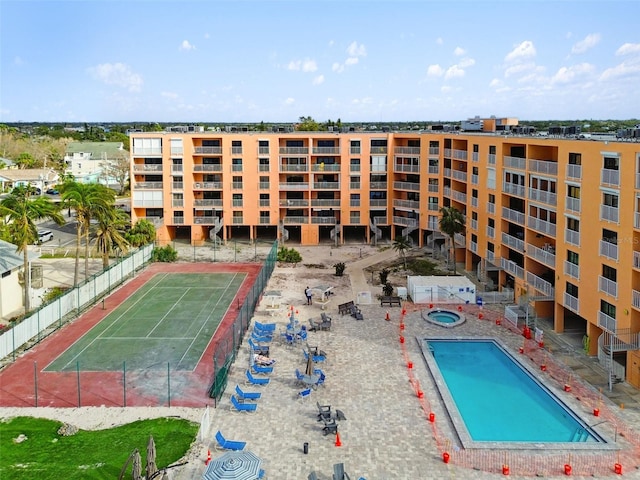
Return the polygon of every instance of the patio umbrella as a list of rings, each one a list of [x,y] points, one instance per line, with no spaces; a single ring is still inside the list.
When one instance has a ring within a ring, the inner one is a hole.
[[[252,452],[248,451],[230,451],[218,458],[211,461],[207,467],[203,475],[203,480],[257,480],[259,477],[261,464],[262,460]]]
[[[156,463],[156,448],[154,440],[152,435],[150,435],[147,447],[147,453],[146,476],[147,480],[154,474],[158,471]]]
[[[141,457],[139,452],[136,448],[133,455],[132,476],[132,480],[142,480],[142,474]]]
[[[310,351],[308,354],[307,363],[306,367],[305,374],[310,376],[314,374],[314,368],[313,355]]]

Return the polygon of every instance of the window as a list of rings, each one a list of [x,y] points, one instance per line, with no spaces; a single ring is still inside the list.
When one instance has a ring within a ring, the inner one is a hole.
[[[602,276],[607,279],[613,281],[611,282],[616,282],[617,280],[617,270],[613,267],[606,265],[602,265]]]
[[[601,300],[600,304],[600,310],[603,314],[604,313],[610,317],[615,319],[616,313],[616,307],[613,305],[603,300]]]
[[[569,282],[566,282],[566,293],[567,293],[573,297],[578,299],[578,286],[575,285]]]
[[[602,239],[607,242],[618,245],[617,244],[617,232],[606,229],[602,229]]]
[[[492,204],[495,204],[495,195],[493,194],[488,194],[488,202]]]
[[[569,164],[572,165],[581,165],[581,154],[579,153],[569,153]]]
[[[359,207],[360,205],[360,194],[350,194],[350,206],[353,207]]]
[[[268,172],[269,170],[269,158],[259,158],[259,171],[262,172]]]
[[[360,159],[358,158],[352,158],[354,159],[350,159],[350,171],[360,171],[361,168],[360,163]]]
[[[567,261],[575,265],[579,265],[579,253],[568,250],[567,253]]]
[[[568,184],[567,187],[567,196],[571,198],[580,199],[580,187],[578,186]]]
[[[387,168],[386,167],[386,156],[377,156],[373,155],[375,156],[371,156],[371,172],[386,172]]]
[[[487,168],[487,182],[486,184],[487,188],[494,189],[496,188],[496,173],[495,169],[491,168]]]
[[[490,146],[489,149],[489,154],[494,155],[496,154],[496,146]]]
[[[479,145],[477,144],[473,144],[473,151],[474,153],[478,153],[479,151]]]
[[[618,195],[616,194],[609,193],[603,192],[603,205],[609,206],[615,208],[619,207],[618,206]]]
[[[476,189],[472,189],[472,198],[476,198],[477,200],[478,196],[478,190]]]
[[[242,170],[242,159],[240,158],[233,158],[232,161],[232,171],[237,172],[241,172]]]
[[[605,156],[603,160],[603,167],[604,169],[613,170],[619,170],[619,157],[617,157]]]
[[[270,196],[268,193],[264,193],[259,195],[259,203],[260,207],[269,207],[270,205]]]
[[[243,205],[243,195],[241,194],[233,194],[232,199],[233,207],[242,207]]]
[[[572,231],[579,232],[580,230],[580,221],[577,219],[571,217],[567,217],[567,229]]]

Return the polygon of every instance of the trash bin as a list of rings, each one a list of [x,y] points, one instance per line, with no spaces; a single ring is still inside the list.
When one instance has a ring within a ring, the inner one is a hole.
[[[304,444],[303,442],[303,452],[304,454],[308,454],[308,449],[309,445],[306,441]]]

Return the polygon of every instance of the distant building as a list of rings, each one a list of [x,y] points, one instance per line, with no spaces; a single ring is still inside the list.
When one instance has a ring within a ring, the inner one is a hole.
[[[494,115],[489,118],[481,118],[477,116],[461,122],[461,130],[468,132],[475,132],[473,131],[488,133],[508,132],[518,125],[518,119],[506,117],[504,118],[496,118]]]
[[[107,168],[109,163],[115,162],[124,156],[128,156],[128,152],[124,148],[122,142],[73,142],[68,145],[64,159],[66,166],[66,174],[72,174],[76,181],[83,183],[90,183],[94,182],[105,183],[116,183],[107,178]]]
[[[51,169],[0,169],[0,190],[6,191],[21,185],[30,185],[41,190],[43,193],[47,188],[56,184],[59,180],[59,175],[55,170]]]
[[[6,158],[0,157],[0,169],[13,169],[17,168],[17,165],[11,160]]]

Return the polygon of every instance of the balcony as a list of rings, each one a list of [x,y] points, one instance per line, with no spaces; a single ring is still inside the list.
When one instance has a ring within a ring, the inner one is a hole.
[[[453,158],[457,160],[467,161],[468,157],[468,155],[467,151],[454,149],[453,152]]]
[[[420,168],[419,165],[396,162],[395,164],[394,162],[394,171],[396,172],[415,173],[419,173]]]
[[[635,212],[634,215],[634,228],[636,229],[640,229],[640,212]]]
[[[270,172],[270,165],[268,164],[261,164],[263,163],[259,164],[258,169],[259,172]]]
[[[243,207],[243,199],[233,199],[232,202],[232,207],[236,208],[240,208]]]
[[[429,165],[428,169],[428,173],[431,174],[435,174],[435,175],[439,174],[439,166],[435,165]]]
[[[308,172],[309,168],[308,164],[304,163],[305,164],[291,163],[282,163],[281,162],[279,171],[283,173],[291,172],[295,173],[296,172]]]
[[[598,283],[599,285],[598,290],[612,297],[617,298],[617,282],[611,280],[607,278],[602,276],[598,276]]]
[[[496,163],[496,154],[488,154],[487,157],[487,161],[489,165],[495,165]]]
[[[428,204],[428,210],[431,211],[436,211],[436,212],[440,210],[440,207],[438,203],[430,202]]]
[[[320,163],[318,164],[312,164],[311,167],[311,171],[314,172],[339,172],[341,168],[341,164],[332,164]]]
[[[414,218],[411,218],[399,216],[393,216],[393,223],[394,225],[398,225],[406,227],[417,227],[418,225],[418,220]]]
[[[439,185],[437,184],[428,184],[427,190],[429,191],[427,192],[438,193],[439,191]]]
[[[162,156],[162,148],[160,147],[151,147],[147,148],[141,147],[134,147],[133,150],[133,156]]]
[[[565,292],[563,298],[563,305],[570,310],[571,310],[576,313],[579,313],[579,302],[578,298],[572,296],[568,293]]]
[[[197,154],[201,155],[205,154],[220,155],[222,154],[222,147],[218,146],[198,146],[194,147],[194,153]]]
[[[373,190],[387,190],[388,185],[386,181],[384,182],[370,182],[370,189]]]
[[[427,230],[432,231],[439,232],[440,229],[438,221],[434,221],[430,220],[432,221],[428,221],[427,226]]]
[[[564,274],[565,274],[573,278],[578,279],[580,278],[580,270],[579,265],[577,265],[571,262],[565,260],[564,263]]]
[[[357,190],[361,189],[361,183],[359,182],[350,182],[349,184],[349,188],[352,190]]]
[[[638,310],[640,310],[640,292],[636,290],[632,290],[632,307]]]
[[[558,166],[557,162],[554,162],[545,160],[541,160],[529,159],[529,168],[530,172],[534,172],[553,176],[557,176],[558,172]]]
[[[183,190],[184,188],[184,183],[182,182],[172,182],[172,190]]]
[[[361,153],[361,148],[359,147],[351,146],[350,149],[350,154],[353,155],[360,155]]]
[[[633,268],[638,269],[640,269],[640,252],[636,251],[634,251],[633,254]]]
[[[549,282],[531,272],[527,272],[526,277],[526,282],[536,290],[541,293],[545,296],[550,298],[554,298],[555,293],[554,286]]]
[[[241,172],[243,171],[243,167],[242,164],[233,164],[232,167],[232,172]]]
[[[429,147],[429,155],[434,156],[439,156],[440,148],[438,147]]]
[[[388,201],[387,199],[370,199],[370,206],[373,207],[387,207]]]
[[[223,169],[221,164],[194,164],[193,167],[193,171],[196,172],[222,172]]]
[[[133,167],[133,171],[137,173],[138,172],[162,172],[163,168],[163,164],[134,164]]]
[[[573,230],[569,229],[565,229],[565,241],[570,244],[577,246],[580,246],[580,232],[578,231]]]
[[[525,224],[525,214],[521,212],[507,208],[508,207],[502,207],[502,217],[506,220],[523,225]]]
[[[615,333],[617,329],[617,323],[616,319],[610,316],[603,312],[599,311],[598,314],[598,326],[612,333]]]
[[[279,205],[282,207],[293,208],[308,207],[310,203],[309,200],[303,199],[280,199]]]
[[[339,190],[340,188],[340,182],[331,182],[323,181],[321,182],[314,182],[313,184],[313,188],[319,190]]]
[[[486,250],[486,260],[493,264],[495,264],[496,260],[495,253],[489,250]]]
[[[397,208],[401,208],[413,210],[417,210],[421,207],[418,201],[410,200],[403,200],[397,199],[393,201],[393,206]]]
[[[568,164],[570,165],[567,165],[566,176],[567,179],[580,180],[581,178],[581,172],[582,170],[581,165],[572,164]]]
[[[486,207],[487,213],[491,214],[495,214],[496,210],[496,207],[494,203],[487,202]],[[522,223],[524,223],[524,216],[523,216],[523,220]]]
[[[535,201],[555,206],[557,205],[557,195],[554,193],[549,191],[532,188],[529,188],[529,199]]]
[[[172,224],[175,225],[183,225],[184,223],[184,217],[172,217]]]
[[[195,225],[214,225],[216,222],[218,218],[217,216],[194,216],[193,220]]]
[[[447,178],[451,178],[452,174],[452,169],[450,168],[444,168],[443,172],[443,176]]]
[[[601,203],[600,208],[600,219],[606,221],[613,223],[619,223],[619,211],[618,207],[615,207],[607,205],[602,205]]]
[[[280,183],[279,186],[280,190],[289,190],[287,191],[296,190],[308,190],[309,188],[309,183],[307,182],[286,182],[284,183]]]
[[[459,191],[453,190],[450,193],[451,198],[461,203],[466,204],[467,202],[467,194]]]
[[[232,224],[236,225],[240,225],[243,224],[244,221],[243,216],[233,216],[232,219]]]
[[[340,147],[319,147],[316,146],[312,147],[312,154],[315,155],[328,155],[332,156],[336,155],[340,155]]]
[[[183,165],[181,164],[173,164],[171,167],[171,172],[174,173],[179,173],[183,172]]]
[[[337,221],[336,217],[334,216],[312,216],[311,219],[311,223],[314,224],[335,225]]]
[[[457,170],[452,170],[452,175],[453,179],[467,183],[467,173],[463,171]]]
[[[222,190],[222,182],[195,182],[193,188],[195,190]]]
[[[179,157],[183,155],[184,151],[185,150],[181,147],[173,147],[171,148],[170,149],[170,156],[174,156]]]
[[[525,252],[525,243],[524,241],[513,236],[503,232],[501,238],[502,243],[506,245],[510,248],[517,251],[521,252]]]
[[[280,147],[279,150],[279,154],[282,155],[308,155],[309,151],[309,147]]]
[[[454,236],[454,242],[457,244],[461,247],[465,247],[466,245],[466,238],[463,234],[457,233],[455,233]]]
[[[578,213],[581,211],[581,202],[579,198],[570,197],[566,196],[568,197],[565,197],[565,208],[566,210]]]
[[[351,199],[349,203],[349,206],[352,207],[359,207],[361,206],[361,202],[360,199]]]
[[[522,185],[512,183],[504,181],[503,184],[503,193],[520,197],[524,199],[526,195],[525,191],[525,187]]]
[[[548,246],[547,248],[540,248],[532,244],[526,244],[526,252],[528,256],[536,260],[541,263],[553,268],[555,268],[555,252],[552,246]]]
[[[503,160],[503,164],[504,168],[513,168],[521,170],[526,170],[526,159],[524,158],[509,156],[504,156]]]
[[[618,245],[604,240],[600,240],[599,245],[599,253],[600,255],[613,260],[618,261]]]
[[[479,153],[477,152],[473,152],[472,155],[472,161],[475,162],[479,162]]]
[[[195,199],[194,202],[194,207],[199,208],[206,208],[217,207],[222,208],[223,206],[223,200],[221,199]]]
[[[351,225],[357,225],[361,224],[361,217],[359,216],[351,216],[349,220]]]
[[[265,217],[264,216],[260,216],[259,219],[259,224],[263,225],[268,224],[270,224],[270,218],[269,216]]]
[[[541,219],[536,217],[528,216],[528,227],[551,236],[555,237],[556,231],[556,224]]]
[[[269,155],[270,151],[270,150],[269,146],[259,146],[258,149],[258,155]]]
[[[311,206],[314,207],[340,207],[341,203],[340,199],[311,199]]]
[[[402,190],[419,191],[420,189],[420,185],[419,183],[409,182],[393,181],[393,188],[397,190]]]
[[[386,225],[388,224],[386,216],[375,216],[377,217],[373,217],[373,224],[376,225]]]
[[[270,200],[268,199],[259,199],[259,207],[270,207]]]
[[[512,261],[501,257],[501,266],[504,270],[512,275],[517,277],[524,280],[524,269]]]
[[[477,254],[478,249],[478,245],[477,242],[471,242],[473,241],[469,242],[469,250],[472,252]]]
[[[477,208],[479,204],[479,201],[477,197],[471,197],[471,206]]]
[[[361,170],[361,165],[359,164],[351,164],[350,167],[350,172],[360,172]]]
[[[373,154],[387,154],[388,152],[388,147],[386,146],[371,146],[370,149],[370,153]]]
[[[471,177],[471,183],[475,185],[478,185],[479,183],[479,175],[475,174],[472,174]]]
[[[470,224],[471,229],[476,230],[477,232],[478,228],[478,221],[475,219],[471,219]]]
[[[495,238],[495,228],[490,226],[486,226],[486,233],[487,237],[492,239]]]
[[[184,200],[172,200],[172,208],[180,208],[184,207]]]
[[[394,154],[397,155],[404,155],[413,156],[420,155],[420,147],[419,147],[418,147],[396,146],[398,147],[394,147]]]
[[[243,189],[243,182],[231,182],[231,188],[234,189],[240,190]]]
[[[138,189],[162,189],[163,187],[163,182],[136,182],[135,184],[135,188]]]
[[[270,188],[270,182],[259,182],[259,186],[258,184],[260,190],[269,190]]]
[[[620,186],[620,174],[619,170],[605,169],[601,169],[601,184],[615,186]]]
[[[309,217],[307,216],[288,216],[283,219],[284,224],[308,224],[309,222]]]

